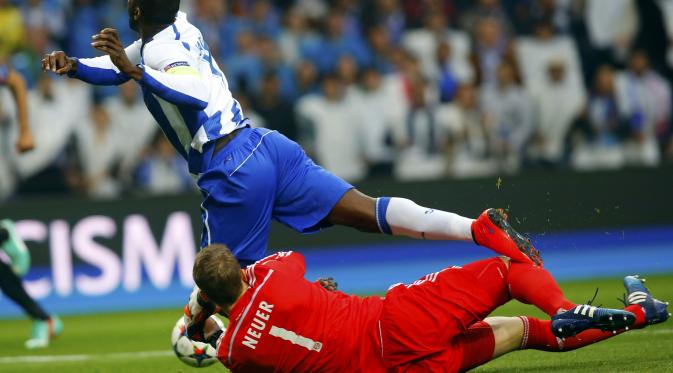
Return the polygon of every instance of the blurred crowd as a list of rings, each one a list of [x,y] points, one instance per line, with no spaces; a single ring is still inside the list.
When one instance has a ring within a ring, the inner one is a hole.
[[[301,143],[320,165],[353,183],[371,177],[395,177],[398,181],[510,174],[533,168],[592,170],[655,165],[673,161],[671,119],[673,64],[673,0],[190,0],[181,2],[191,22],[199,27],[229,81],[230,88],[256,126],[276,129]],[[98,197],[114,197],[122,193],[172,193],[194,188],[184,163],[160,133],[141,101],[134,82],[117,88],[93,88],[71,80],[45,75],[38,70],[41,53],[61,49],[76,57],[95,57],[89,38],[104,26],[117,27],[128,44],[136,37],[127,25],[126,1],[66,0],[0,0],[0,53],[30,82],[30,122],[36,134],[38,149],[25,157],[10,154],[12,147],[2,143],[0,173],[17,177],[0,179],[0,189],[17,193],[78,192]],[[11,139],[12,106],[6,96],[0,97],[0,139]]]

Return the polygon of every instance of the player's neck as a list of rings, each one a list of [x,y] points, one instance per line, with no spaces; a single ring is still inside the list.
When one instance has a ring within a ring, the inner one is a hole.
[[[166,24],[168,25],[142,25],[140,29],[140,32],[142,40],[147,40],[151,39],[157,34],[166,28],[170,26],[170,24]]]

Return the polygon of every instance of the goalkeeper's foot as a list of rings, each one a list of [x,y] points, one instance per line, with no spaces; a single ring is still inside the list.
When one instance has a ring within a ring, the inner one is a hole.
[[[31,338],[25,342],[26,349],[35,349],[47,347],[52,339],[62,334],[64,328],[61,320],[57,316],[53,316],[47,321],[39,320],[34,321],[31,333]]]
[[[579,305],[574,308],[553,316],[551,325],[553,334],[560,338],[565,338],[570,337],[589,329],[600,329],[606,331],[616,332],[624,329],[628,330],[636,321],[636,316],[632,313],[627,311],[614,309],[601,308],[589,305]]]
[[[0,229],[4,230],[7,234],[7,239],[0,244],[0,249],[6,253],[10,260],[12,270],[20,277],[24,276],[27,273],[30,266],[30,254],[24,242],[17,233],[13,223],[9,220],[2,220],[0,223]]]
[[[507,220],[508,217],[502,209],[488,209],[481,214],[472,224],[472,233],[474,241],[479,245],[483,246],[508,257],[515,261],[527,263],[533,263],[537,265],[542,265],[543,263],[538,250],[534,246],[529,239],[519,233],[511,226]]]
[[[667,320],[671,315],[668,310],[668,302],[661,301],[654,298],[651,293],[644,284],[645,280],[636,275],[631,276],[626,276],[624,279],[624,283],[627,293],[624,297],[623,301],[625,306],[632,305],[638,305],[643,308],[645,316],[645,324],[650,325],[661,323]]]

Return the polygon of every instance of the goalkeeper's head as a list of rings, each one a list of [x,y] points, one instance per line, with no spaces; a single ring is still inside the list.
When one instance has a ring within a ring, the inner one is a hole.
[[[197,285],[206,296],[212,301],[224,309],[228,308],[234,304],[240,297],[247,286],[243,280],[243,272],[238,261],[226,246],[215,244],[207,247],[200,251],[196,257],[193,269],[193,277]]]

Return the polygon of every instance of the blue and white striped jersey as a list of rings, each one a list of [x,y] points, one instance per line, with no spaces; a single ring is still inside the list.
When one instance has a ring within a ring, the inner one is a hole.
[[[199,30],[188,21],[185,13],[179,12],[175,23],[158,33],[151,40],[138,40],[125,49],[130,61],[138,65],[145,71],[139,83],[143,90],[146,105],[168,138],[177,150],[189,163],[190,172],[197,174],[203,172],[214,146],[214,141],[238,129],[249,125],[248,119],[243,115],[240,105],[233,97],[226,79],[212,55]],[[116,68],[108,56],[89,59],[79,59],[78,68],[73,77],[97,85],[119,85],[131,79]]]

